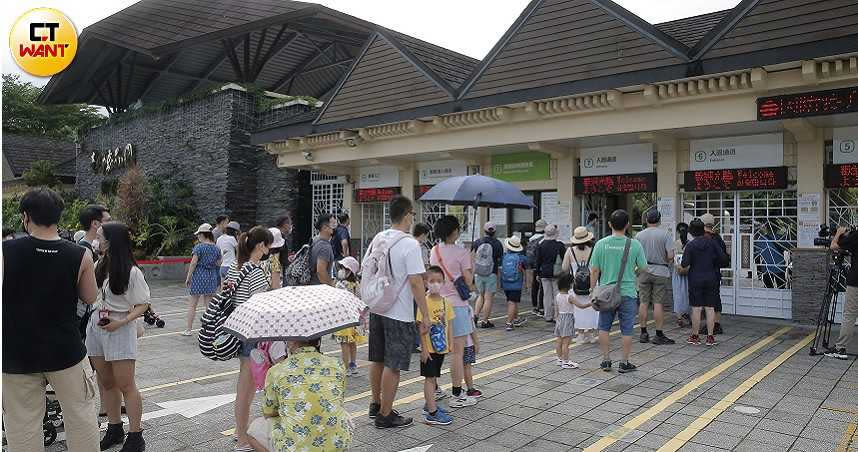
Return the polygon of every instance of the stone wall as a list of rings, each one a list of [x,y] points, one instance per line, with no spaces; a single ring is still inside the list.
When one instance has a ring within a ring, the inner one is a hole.
[[[826,268],[826,250],[821,248],[798,248],[791,251],[793,265],[792,278],[792,320],[798,323],[815,326],[827,284],[828,275]]]

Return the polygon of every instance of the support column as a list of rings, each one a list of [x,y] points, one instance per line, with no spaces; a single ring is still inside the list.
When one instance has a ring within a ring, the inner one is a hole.
[[[571,223],[573,227],[573,231],[576,226],[585,225],[586,219],[581,218],[581,213],[582,201],[575,191],[574,177],[580,176],[580,168],[578,164],[579,154],[578,149],[574,149],[570,152],[569,156],[571,168],[570,187],[570,203]]]
[[[657,205],[662,216],[662,226],[674,234],[676,224],[679,220],[678,210],[679,206],[679,192],[677,180],[678,166],[678,144],[676,139],[671,135],[663,133],[652,132],[641,134],[641,140],[654,143],[654,149],[657,153]],[[670,209],[665,208],[668,200]]]
[[[796,151],[797,181],[797,190],[800,198],[803,194],[818,194],[820,202],[818,220],[821,223],[826,221],[825,214],[823,206],[825,205],[824,198],[825,193],[823,177],[824,165],[824,136],[819,130],[813,137],[805,137],[806,139],[799,141],[797,136]]]
[[[416,202],[414,195],[414,189],[416,182],[416,164],[412,162],[402,166],[399,170],[401,190],[401,194]]]

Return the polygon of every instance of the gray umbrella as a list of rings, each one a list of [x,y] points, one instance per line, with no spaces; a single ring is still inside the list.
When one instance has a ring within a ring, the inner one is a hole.
[[[442,202],[453,205],[465,205],[479,207],[508,208],[534,208],[535,206],[531,197],[527,196],[513,184],[493,178],[480,175],[470,175],[450,178],[434,186],[421,197],[419,201],[427,201]]]

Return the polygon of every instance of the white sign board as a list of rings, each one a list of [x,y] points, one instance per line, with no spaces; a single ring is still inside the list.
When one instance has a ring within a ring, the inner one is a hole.
[[[675,208],[675,197],[660,197],[657,202],[657,209],[661,214],[662,223],[661,227],[669,232],[673,235],[676,223]]]
[[[620,174],[653,173],[653,144],[639,144],[623,145],[581,149],[579,153],[580,163],[580,176],[616,175]]]
[[[817,192],[811,193],[800,193],[798,199],[798,247],[804,248],[813,246],[813,241],[818,235],[820,224],[821,194]]]
[[[778,133],[758,135],[704,139],[690,141],[690,170],[734,169],[783,166],[783,133]]]
[[[418,185],[434,185],[452,177],[467,176],[467,165],[464,161],[456,160],[443,160],[445,161],[422,162],[418,163],[417,167],[418,171]]]
[[[392,166],[374,166],[372,167],[363,167],[359,169],[359,178],[357,185],[357,189],[397,187],[400,185],[399,178],[399,168]]]
[[[497,226],[505,226],[507,217],[507,208],[489,208],[489,221],[493,223]]]
[[[858,162],[858,149],[855,148],[858,146],[858,126],[854,127],[833,128],[833,164],[854,163]]]

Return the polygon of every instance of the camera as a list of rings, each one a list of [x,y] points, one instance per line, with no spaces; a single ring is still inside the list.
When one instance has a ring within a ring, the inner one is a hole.
[[[818,233],[818,237],[814,239],[814,246],[830,247],[833,239],[833,236],[837,229],[832,229],[828,224],[822,224]],[[849,227],[845,233],[847,235],[855,232],[855,228]]]
[[[104,317],[99,320],[97,324],[100,326],[104,326],[110,323],[110,319],[106,317]]]

